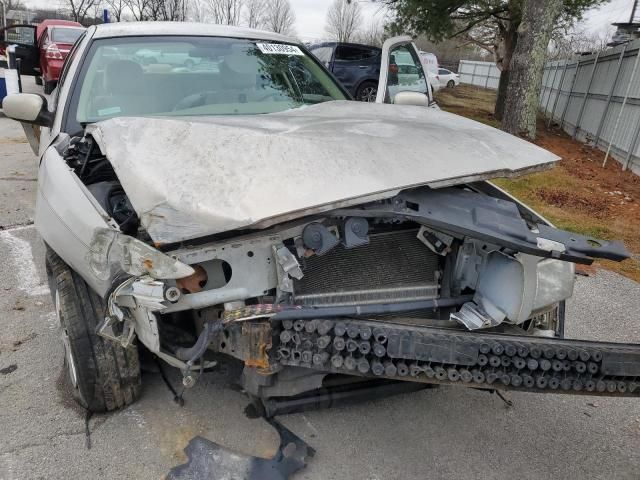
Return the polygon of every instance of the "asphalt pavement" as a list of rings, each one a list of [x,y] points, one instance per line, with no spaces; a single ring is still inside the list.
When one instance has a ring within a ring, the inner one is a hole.
[[[84,412],[69,398],[64,380],[62,345],[44,274],[43,244],[33,225],[37,164],[18,123],[0,117],[0,480],[29,479],[80,479],[95,478],[160,479],[172,467],[185,461],[183,447],[197,434],[237,451],[267,457],[275,453],[279,439],[271,426],[262,420],[245,417],[246,396],[225,386],[224,373],[208,373],[194,388],[186,393],[184,407],[179,407],[155,370],[144,371],[142,397],[137,403],[119,412],[95,416],[89,420],[90,450],[87,446]],[[640,408],[637,400],[599,397],[520,393],[508,394],[514,405],[509,408],[495,395],[459,387],[444,387],[353,406],[279,417],[282,423],[309,443],[317,451],[306,469],[295,475],[294,479],[535,479],[577,478],[640,479]],[[578,278],[574,296],[568,304],[567,337],[640,343],[640,284],[610,272],[600,270],[594,277]]]

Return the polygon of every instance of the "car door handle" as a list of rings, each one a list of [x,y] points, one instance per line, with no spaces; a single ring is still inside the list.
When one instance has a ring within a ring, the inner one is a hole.
[[[361,65],[359,66],[358,67],[358,68],[363,69],[365,69],[369,67],[366,65]]]

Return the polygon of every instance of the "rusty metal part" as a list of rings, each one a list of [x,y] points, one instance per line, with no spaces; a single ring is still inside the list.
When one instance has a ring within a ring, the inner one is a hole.
[[[173,467],[166,476],[167,480],[188,480],[199,479],[222,480],[228,479],[265,480],[285,480],[299,470],[305,467],[307,460],[315,454],[314,450],[300,438],[278,422],[272,420],[268,420],[278,433],[280,437],[280,445],[274,457],[269,459],[246,455],[229,450],[220,445],[198,436],[192,439],[184,450],[187,458],[187,463]]]
[[[248,338],[248,356],[245,360],[245,365],[249,367],[256,367],[264,369],[269,368],[269,351],[272,346],[271,326],[269,322],[246,322],[242,324],[242,334]]]
[[[187,293],[197,293],[203,290],[206,285],[208,278],[207,272],[202,266],[198,265],[193,265],[192,267],[195,271],[192,275],[182,278],[176,280],[176,285],[182,292]]]

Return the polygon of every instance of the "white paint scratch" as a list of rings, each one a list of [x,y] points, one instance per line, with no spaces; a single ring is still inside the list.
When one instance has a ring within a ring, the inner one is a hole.
[[[10,251],[10,257],[9,262],[13,263],[15,279],[17,288],[31,296],[45,295],[49,293],[49,289],[47,285],[41,282],[34,261],[31,245],[29,242],[13,234],[17,229],[0,231],[0,238],[8,247]]]

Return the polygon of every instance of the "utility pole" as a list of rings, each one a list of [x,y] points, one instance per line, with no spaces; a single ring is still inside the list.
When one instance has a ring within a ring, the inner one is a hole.
[[[7,26],[6,17],[6,9],[5,2],[2,0],[0,0],[0,4],[2,4],[2,19],[3,25],[2,23],[3,28]]]

